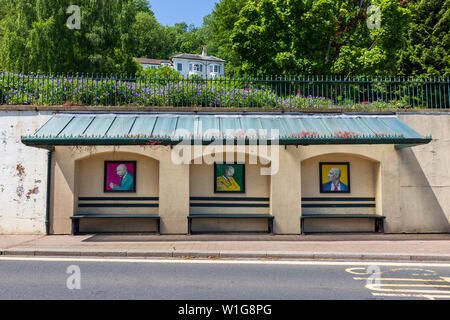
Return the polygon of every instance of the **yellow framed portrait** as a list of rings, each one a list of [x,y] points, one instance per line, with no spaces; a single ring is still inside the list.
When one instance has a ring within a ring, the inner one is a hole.
[[[319,163],[320,179],[320,193],[351,193],[350,174],[350,162],[331,162],[323,163]]]

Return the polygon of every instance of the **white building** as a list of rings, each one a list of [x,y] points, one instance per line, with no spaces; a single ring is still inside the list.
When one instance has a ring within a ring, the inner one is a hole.
[[[145,58],[136,58],[136,59],[142,66],[144,70],[148,68],[155,68],[165,66],[172,66],[172,61],[168,60],[151,59]]]
[[[202,55],[189,54],[185,54],[185,53],[177,55],[172,58],[173,68],[179,72],[182,75],[186,77],[189,76],[196,75],[200,76],[204,78],[213,78],[223,76],[225,75],[225,65],[226,61],[216,57],[207,55],[206,47],[204,45]]]

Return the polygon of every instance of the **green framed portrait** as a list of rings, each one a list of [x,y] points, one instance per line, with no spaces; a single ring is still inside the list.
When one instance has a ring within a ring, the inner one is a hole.
[[[245,193],[245,165],[236,163],[234,164],[220,164],[214,163],[214,193]]]

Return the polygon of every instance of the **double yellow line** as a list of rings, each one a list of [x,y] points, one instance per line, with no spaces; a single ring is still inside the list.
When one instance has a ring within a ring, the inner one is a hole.
[[[365,287],[371,291],[372,295],[376,296],[395,297],[402,297],[423,298],[433,300],[438,299],[450,299],[450,277],[441,277],[433,279],[419,278],[394,278],[372,277],[354,277],[353,280],[362,280],[367,281]],[[345,271],[355,274],[365,274],[356,272],[359,268],[350,268]],[[430,270],[420,270],[426,273],[431,273],[437,275],[437,272]],[[407,269],[400,269],[403,271],[412,271],[417,272],[417,269]],[[382,273],[399,271],[394,269]],[[400,282],[413,282],[411,283],[398,283]],[[432,288],[438,290],[429,290]],[[386,281],[389,283],[382,283]]]

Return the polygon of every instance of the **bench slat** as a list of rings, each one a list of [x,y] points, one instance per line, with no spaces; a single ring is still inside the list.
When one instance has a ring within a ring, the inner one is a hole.
[[[253,214],[192,214],[187,217],[189,218],[259,218],[272,219],[275,217],[271,215]]]
[[[75,220],[79,219],[92,218],[98,219],[105,218],[149,218],[160,219],[160,216],[156,215],[79,215],[75,216],[72,216],[71,219]]]
[[[375,215],[354,214],[352,214],[305,214],[300,218],[313,218],[311,219],[318,218],[369,218],[380,219],[384,219],[387,217],[383,216]]]

